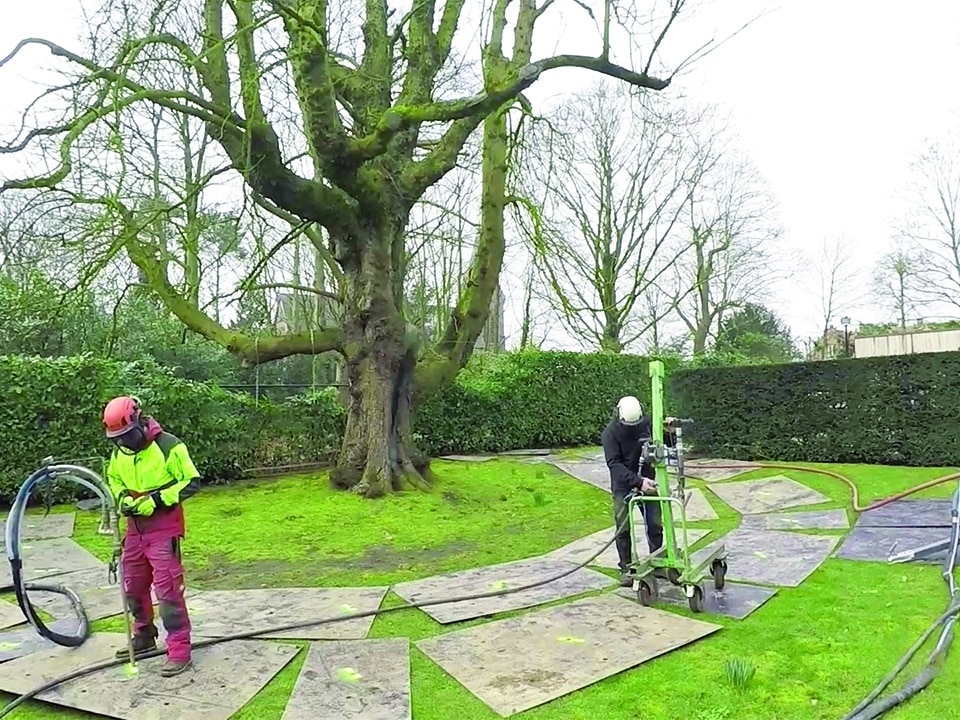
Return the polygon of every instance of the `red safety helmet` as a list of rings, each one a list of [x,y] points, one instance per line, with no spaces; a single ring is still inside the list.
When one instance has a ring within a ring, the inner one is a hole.
[[[129,396],[122,396],[113,399],[105,406],[102,417],[102,422],[107,438],[116,438],[125,434],[139,425],[141,414],[139,399]]]

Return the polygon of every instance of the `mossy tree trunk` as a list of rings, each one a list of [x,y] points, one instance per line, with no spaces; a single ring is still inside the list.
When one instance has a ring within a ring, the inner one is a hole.
[[[367,497],[378,497],[395,490],[427,487],[427,463],[416,455],[410,426],[414,370],[418,355],[418,332],[406,324],[400,308],[402,294],[397,292],[396,266],[393,262],[391,250],[398,236],[402,236],[402,224],[396,223],[393,229],[383,229],[366,243],[366,251],[347,264],[345,313],[343,327],[343,351],[349,388],[345,432],[337,464],[330,477],[335,487],[353,490]]]

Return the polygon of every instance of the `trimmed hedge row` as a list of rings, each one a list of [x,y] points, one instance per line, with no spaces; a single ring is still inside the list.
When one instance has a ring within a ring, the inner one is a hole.
[[[522,351],[513,353],[477,357],[457,378],[455,382],[417,409],[415,422],[416,440],[422,450],[434,456],[449,453],[493,452],[530,447],[556,447],[598,444],[601,431],[610,418],[617,400],[625,394],[637,395],[648,406],[650,398],[649,359],[642,356],[559,352]],[[668,375],[678,364],[677,359],[663,359]]]
[[[938,465],[960,464],[960,353],[923,355],[768,366],[681,368],[676,359],[667,359],[668,412],[698,420],[689,438],[699,453],[740,459]],[[155,365],[118,363],[90,357],[47,359],[0,356],[0,501],[9,501],[18,484],[49,455],[59,460],[105,458],[111,449],[100,430],[100,410],[109,398],[123,392],[138,395],[166,429],[186,440],[206,482],[228,482],[250,467],[322,462],[331,459],[339,446],[345,416],[333,390],[273,403],[178,378]],[[619,396],[634,393],[649,405],[648,359],[640,356],[529,351],[475,358],[454,383],[416,408],[414,431],[420,449],[432,455],[595,444]]]
[[[184,439],[207,482],[228,482],[248,468],[328,461],[338,449],[345,416],[333,390],[289,399],[282,403],[259,401],[212,386],[180,379],[156,365],[119,363],[86,356],[56,359],[0,356],[0,501],[9,501],[18,484],[49,455],[59,460],[106,458],[111,448],[99,429],[103,404],[116,394],[135,394],[166,429]],[[648,359],[636,356],[586,355],[561,352],[521,352],[494,356],[478,355],[450,386],[417,409],[413,429],[420,449],[431,454],[502,451],[526,447],[595,444],[619,396],[632,393],[649,402]]]
[[[670,387],[676,410],[699,421],[690,435],[700,453],[737,459],[885,464],[920,466],[960,465],[960,353],[939,353],[767,366],[712,368],[677,371],[671,379]]]
[[[166,430],[184,439],[207,482],[223,482],[237,478],[246,467],[326,461],[338,446],[344,418],[333,392],[295,398],[280,406],[223,390],[215,386],[178,379],[160,367],[144,363],[119,363],[85,356],[53,359],[0,355],[0,500],[8,502],[23,479],[38,468],[43,458],[52,455],[57,461],[105,459],[112,448],[102,435],[100,417],[104,404],[116,394],[136,394]]]

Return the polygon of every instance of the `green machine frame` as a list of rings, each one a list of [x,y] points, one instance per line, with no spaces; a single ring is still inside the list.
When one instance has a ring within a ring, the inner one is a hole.
[[[664,578],[683,589],[691,610],[702,613],[704,596],[703,580],[709,571],[717,591],[724,587],[727,567],[725,546],[721,543],[693,564],[687,535],[686,500],[682,437],[684,425],[691,424],[692,420],[672,420],[671,425],[677,440],[675,448],[667,448],[664,442],[664,423],[663,382],[665,374],[663,362],[658,360],[649,363],[651,383],[651,439],[642,441],[641,462],[651,462],[655,467],[658,495],[644,495],[638,491],[629,496],[627,504],[632,550],[631,570],[634,577],[633,587],[642,605],[651,605],[658,597],[657,577]],[[663,546],[655,552],[641,560],[637,551],[635,510],[644,503],[659,503],[663,528]],[[668,464],[672,458],[676,462],[676,486],[671,490]],[[681,541],[678,545],[678,530]]]

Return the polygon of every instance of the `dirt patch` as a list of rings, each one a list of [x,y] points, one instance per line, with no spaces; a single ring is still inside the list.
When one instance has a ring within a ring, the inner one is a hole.
[[[329,556],[298,559],[263,559],[247,561],[237,561],[225,555],[211,556],[203,568],[188,569],[188,582],[209,588],[238,589],[271,586],[314,586],[333,570],[340,572],[349,571],[387,573],[474,551],[477,547],[474,543],[457,542],[434,548],[400,551],[388,546],[379,545],[366,548],[362,555],[339,558]]]

